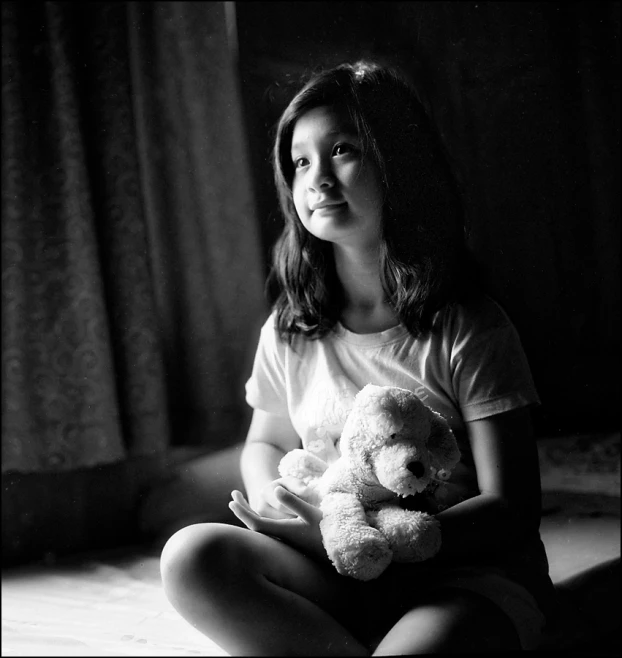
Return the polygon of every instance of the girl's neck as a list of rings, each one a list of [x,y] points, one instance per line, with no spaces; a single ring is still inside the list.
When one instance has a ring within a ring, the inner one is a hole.
[[[385,330],[397,324],[399,320],[387,299],[381,283],[378,249],[365,252],[334,249],[335,264],[338,277],[342,286],[344,303],[340,320],[346,328],[356,333],[373,333]]]

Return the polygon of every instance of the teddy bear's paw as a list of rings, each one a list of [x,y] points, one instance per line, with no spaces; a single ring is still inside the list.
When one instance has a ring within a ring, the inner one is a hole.
[[[301,479],[306,485],[320,478],[328,466],[323,460],[303,449],[294,449],[284,455],[280,462],[278,467],[279,473],[282,477],[292,476]]]
[[[376,578],[385,570],[392,560],[392,552],[385,538],[378,534],[371,535],[367,532],[365,538],[351,544],[338,546],[332,551],[327,551],[335,567],[340,574],[349,576],[362,581],[368,581]]]
[[[368,513],[368,518],[371,525],[379,530],[386,538],[393,553],[393,561],[403,563],[424,561],[435,556],[441,545],[441,536],[440,523],[435,517],[419,511],[406,510],[396,506],[388,506],[375,512]]]

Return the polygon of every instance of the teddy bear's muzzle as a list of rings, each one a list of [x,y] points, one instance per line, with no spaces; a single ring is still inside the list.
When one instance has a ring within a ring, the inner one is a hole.
[[[392,492],[401,496],[410,495],[423,491],[429,483],[431,472],[430,467],[425,458],[409,444],[397,443],[378,450],[372,465],[375,476],[380,485]]]

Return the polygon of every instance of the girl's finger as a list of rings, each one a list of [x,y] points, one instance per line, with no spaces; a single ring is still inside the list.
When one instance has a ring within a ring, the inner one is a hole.
[[[275,496],[279,502],[294,513],[299,517],[308,523],[318,522],[321,514],[317,508],[303,500],[283,487],[278,486],[275,490]]]
[[[247,501],[245,497],[241,492],[237,490],[233,490],[231,493],[232,499],[236,502],[242,505],[244,505],[250,509],[250,506]]]
[[[283,508],[279,503],[279,509],[275,508],[274,512],[270,512],[270,509],[265,510],[262,514],[257,513],[250,505],[242,493],[236,490],[231,493],[233,501],[245,508],[251,513],[262,519],[268,518],[283,519],[285,514],[289,518],[296,518],[296,514],[291,513],[287,508]]]
[[[292,525],[301,523],[301,520],[297,518],[285,519],[274,519],[263,517],[259,515],[251,509],[235,501],[231,501],[228,506],[232,511],[250,530],[282,539],[287,537],[291,533]]]
[[[250,505],[242,493],[236,490],[232,492],[232,500],[243,508],[246,509],[249,514],[257,518],[262,518],[262,515],[257,513]]]
[[[236,501],[230,501],[229,507],[236,517],[246,525],[250,529],[256,531],[260,531],[260,517],[249,508]]]

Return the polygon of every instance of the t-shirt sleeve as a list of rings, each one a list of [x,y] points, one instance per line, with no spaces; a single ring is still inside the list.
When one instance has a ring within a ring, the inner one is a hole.
[[[273,313],[267,320],[262,327],[251,374],[246,384],[246,401],[252,408],[259,409],[281,416],[288,416],[287,393],[285,370],[285,361],[287,347],[279,337],[275,325],[275,318]]]
[[[527,359],[516,329],[500,307],[491,301],[482,317],[474,318],[465,317],[458,323],[451,351],[452,384],[465,422],[477,420],[540,402]]]

